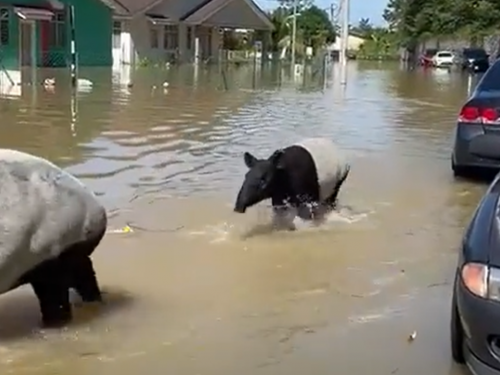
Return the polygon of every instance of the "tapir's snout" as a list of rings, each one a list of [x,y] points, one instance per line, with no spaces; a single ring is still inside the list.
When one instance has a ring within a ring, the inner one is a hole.
[[[243,191],[243,187],[242,187],[237,196],[234,208],[234,212],[239,213],[245,213],[247,208],[247,206],[243,197],[244,195]]]
[[[245,207],[236,205],[234,208],[234,212],[239,213],[244,213],[246,212],[246,208]]]

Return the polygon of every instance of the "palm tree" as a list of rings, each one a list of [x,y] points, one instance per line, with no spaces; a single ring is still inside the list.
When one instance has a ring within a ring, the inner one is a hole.
[[[291,46],[291,33],[292,27],[291,23],[293,16],[288,9],[281,7],[275,10],[270,14],[270,18],[274,26],[274,29],[272,33],[272,50],[277,52],[278,51],[282,51],[282,59]],[[305,48],[301,31],[297,28],[295,46],[296,53],[300,54],[303,53]]]

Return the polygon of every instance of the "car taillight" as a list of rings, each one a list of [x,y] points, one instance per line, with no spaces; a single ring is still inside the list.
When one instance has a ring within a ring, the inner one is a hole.
[[[500,120],[498,112],[495,108],[482,108],[470,106],[464,106],[460,112],[458,121],[461,122],[473,123],[496,124],[500,124]]]

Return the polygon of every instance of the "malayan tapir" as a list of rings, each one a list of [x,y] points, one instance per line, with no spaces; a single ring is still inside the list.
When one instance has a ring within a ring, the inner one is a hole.
[[[268,159],[259,159],[248,152],[244,152],[244,161],[249,170],[246,174],[243,184],[237,196],[234,211],[240,213],[245,213],[248,208],[266,199],[271,199],[276,222],[290,226],[290,222],[283,221],[284,217],[288,221],[297,215],[304,220],[312,220],[321,219],[322,214],[335,206],[340,189],[349,174],[350,166],[335,144],[330,140],[323,138],[310,138],[276,151]],[[295,211],[290,218],[290,208]]]
[[[103,238],[107,228],[107,215],[105,209],[98,201],[92,191],[76,178],[45,159],[14,150],[0,148],[0,295],[24,284],[30,283],[39,301],[43,325],[48,326],[59,326],[68,322],[73,318],[69,297],[69,289],[74,288],[85,302],[102,301],[101,293],[90,256]]]

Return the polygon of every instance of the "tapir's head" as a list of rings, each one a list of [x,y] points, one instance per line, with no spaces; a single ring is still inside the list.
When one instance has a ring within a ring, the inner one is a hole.
[[[276,181],[278,174],[282,168],[280,161],[283,154],[283,150],[278,150],[271,155],[268,159],[258,159],[250,153],[245,152],[244,157],[244,161],[249,170],[245,175],[245,179],[236,200],[234,211],[240,213],[245,213],[246,209],[266,199],[270,198],[276,186]]]

